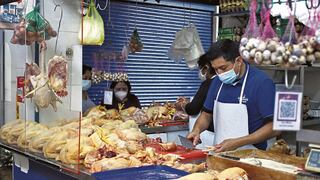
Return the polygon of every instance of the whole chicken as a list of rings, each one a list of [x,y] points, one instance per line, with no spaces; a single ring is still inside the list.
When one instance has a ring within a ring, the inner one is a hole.
[[[25,88],[26,94],[30,93],[33,89],[34,91],[34,86],[31,82],[31,78],[37,76],[41,73],[41,71],[39,67],[36,63],[29,63],[31,64],[26,63],[25,78]],[[30,94],[30,95],[26,97],[28,98],[32,98],[33,94]]]
[[[38,112],[39,108],[46,108],[50,105],[52,106],[55,111],[57,111],[56,101],[57,103],[57,101],[61,103],[63,103],[62,102],[54,92],[52,88],[50,87],[48,82],[49,82],[46,72],[44,56],[44,50],[46,49],[46,45],[45,42],[41,43],[41,51],[40,66],[41,72],[39,75],[35,76],[31,76],[30,80],[34,89],[28,93],[27,92],[26,97],[33,96],[33,99],[36,106],[36,109]]]
[[[60,56],[54,56],[53,58],[49,60],[48,65],[48,72],[49,84],[50,86],[57,95],[61,97],[66,96],[68,93],[66,88],[67,82],[67,76],[68,78],[67,69],[67,61],[64,57]]]

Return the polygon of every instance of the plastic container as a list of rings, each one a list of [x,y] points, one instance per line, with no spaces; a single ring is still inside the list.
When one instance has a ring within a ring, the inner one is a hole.
[[[146,166],[130,168],[111,170],[106,171],[92,174],[92,176],[96,178],[96,180],[129,180],[161,180],[176,179],[189,174],[189,173],[184,171],[172,168],[168,166],[156,165],[152,165],[150,166]]]

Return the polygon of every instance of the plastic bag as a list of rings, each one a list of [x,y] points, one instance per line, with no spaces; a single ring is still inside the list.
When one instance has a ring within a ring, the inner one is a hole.
[[[183,59],[185,59],[187,66],[191,69],[193,69],[197,67],[197,63],[198,59],[204,52],[200,38],[196,28],[195,25],[191,24],[187,27],[185,27],[181,30],[176,33],[175,39],[172,44],[169,50],[168,51],[168,57],[176,62],[178,62]]]
[[[102,18],[97,10],[95,6],[94,0],[91,0],[87,13],[83,19],[83,29],[82,31],[82,26],[80,26],[79,38],[83,45],[102,45],[104,41],[105,37],[104,30],[104,22]]]
[[[270,10],[268,10],[267,12],[266,10],[265,19],[265,24],[262,34],[262,39],[272,39],[277,37],[277,35],[272,27],[270,20]]]
[[[121,52],[120,60],[122,61],[126,61],[128,58],[129,52],[130,50],[128,46],[124,45]]]
[[[266,17],[267,9],[265,5],[265,0],[262,0],[260,14],[261,23],[260,21],[259,31],[262,33],[265,26],[266,22],[267,21],[269,17]]]
[[[252,0],[250,6],[250,16],[245,32],[242,37],[240,41],[240,47],[239,49],[241,57],[246,61],[250,63],[254,63],[261,64],[262,60],[262,51],[258,52],[257,49],[263,49],[259,47],[265,43],[259,40],[261,33],[260,29],[257,23],[256,14],[257,6],[257,2],[256,0]]]
[[[256,38],[260,36],[260,31],[259,27],[257,23],[256,13],[257,7],[257,2],[256,0],[252,0],[251,2],[250,9],[250,16],[246,30],[243,36],[243,37],[252,38]]]
[[[132,34],[129,44],[129,48],[131,53],[140,52],[142,51],[143,47],[143,45],[138,33],[138,30],[135,28]]]
[[[25,44],[30,45],[34,42],[36,41],[40,43],[45,40],[49,40],[51,37],[55,37],[57,36],[57,32],[53,30],[51,26],[47,20],[39,13],[39,6],[36,6],[34,9],[25,16],[25,19],[22,19],[20,23],[15,27],[14,34],[11,40],[12,45],[13,44],[18,44],[23,45]]]
[[[284,33],[281,39],[282,42],[285,43],[289,43],[293,44],[297,43],[297,34],[295,28],[294,21],[294,17],[292,14],[289,18],[289,20]]]

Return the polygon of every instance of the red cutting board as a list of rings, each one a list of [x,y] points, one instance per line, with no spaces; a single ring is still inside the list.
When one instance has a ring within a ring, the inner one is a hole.
[[[150,147],[154,148],[157,153],[162,154],[174,154],[178,155],[185,160],[189,160],[191,159],[193,160],[198,159],[202,159],[206,158],[207,154],[201,150],[195,149],[188,149],[180,145],[177,145],[177,149],[174,151],[163,151],[161,148],[160,144],[156,143],[149,143],[144,146],[146,147]]]

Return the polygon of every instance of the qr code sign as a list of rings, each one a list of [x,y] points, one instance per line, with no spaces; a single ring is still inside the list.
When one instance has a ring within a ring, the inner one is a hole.
[[[284,100],[279,100],[279,117],[277,117],[281,120],[296,120],[297,106],[297,101],[295,100],[286,100],[282,99]]]

